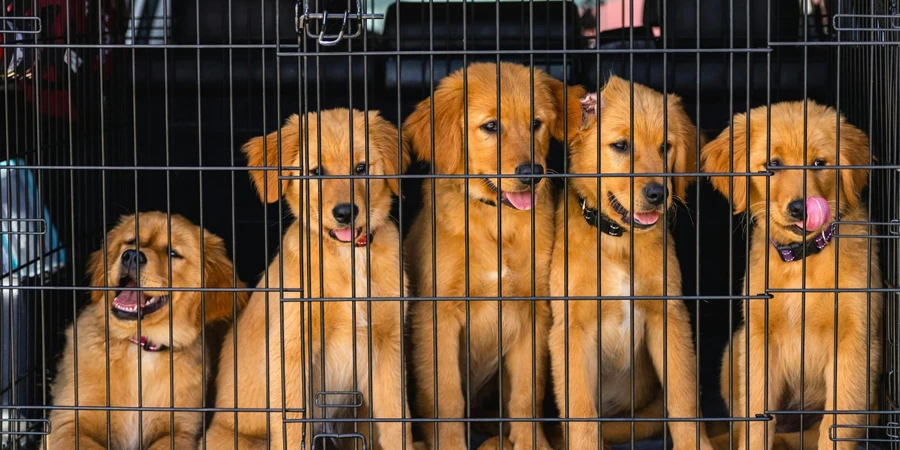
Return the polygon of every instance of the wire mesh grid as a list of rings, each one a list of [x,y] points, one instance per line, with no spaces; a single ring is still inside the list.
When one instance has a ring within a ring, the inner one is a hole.
[[[622,448],[900,448],[900,5],[895,1],[666,0],[393,2],[258,0],[124,1],[8,0],[0,12],[6,157],[0,170],[3,295],[0,335],[2,448],[597,448],[603,443]],[[817,264],[819,247],[803,246],[781,262],[776,215],[791,181],[803,200],[825,186],[837,226]],[[784,160],[775,113],[787,101],[801,101],[791,116],[800,162]],[[847,163],[846,133],[835,111],[869,138],[864,157]],[[787,343],[799,352],[786,389],[771,371]],[[761,351],[728,345],[735,333],[756,326],[767,336]],[[715,171],[700,162],[722,132],[728,165]],[[866,190],[840,190],[826,180],[862,170]],[[829,379],[818,359],[855,352]],[[763,399],[778,388],[783,396],[738,408],[742,388]],[[654,196],[665,199],[656,219],[634,209]],[[612,74],[622,79],[620,129],[606,125],[617,119]],[[865,330],[852,349],[839,346],[847,332],[841,322]],[[741,140],[737,129],[762,117],[757,140]],[[850,218],[840,205],[856,195],[867,208]],[[787,323],[777,323],[782,298],[799,308]],[[211,233],[194,240],[177,214]],[[815,103],[832,107],[825,122],[814,122]],[[223,255],[232,262],[217,279],[210,268]],[[824,172],[811,154],[824,151],[832,158]],[[120,217],[140,212],[145,219],[118,225]],[[694,162],[669,164],[670,151]],[[456,97],[440,88],[458,82]],[[658,142],[645,146],[647,128]],[[660,223],[640,231],[643,219]]]

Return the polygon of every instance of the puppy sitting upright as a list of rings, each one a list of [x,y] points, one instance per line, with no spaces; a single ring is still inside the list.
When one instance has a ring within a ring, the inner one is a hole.
[[[441,302],[417,302],[412,305],[413,364],[417,388],[416,398],[420,414],[426,418],[465,418],[467,399],[475,410],[481,392],[503,368],[502,396],[508,401],[507,416],[518,418],[541,417],[547,353],[546,336],[550,321],[548,304],[543,300],[528,301],[526,297],[547,295],[555,197],[550,181],[542,178],[552,132],[557,134],[562,118],[562,84],[540,70],[503,62],[499,67],[500,89],[498,93],[497,64],[475,63],[444,78],[430,99],[423,100],[404,124],[404,134],[418,158],[431,163],[436,174],[470,174],[481,178],[440,178],[423,182],[424,207],[414,222],[405,243],[411,276],[418,296],[437,296]],[[467,448],[466,427],[461,421],[423,425],[428,446],[455,450]],[[514,449],[549,448],[540,425],[516,421],[508,427]],[[481,301],[467,301],[465,297],[482,297]],[[500,301],[500,297],[520,297],[515,300]],[[435,356],[435,339],[440,342]]]
[[[756,108],[745,114],[735,115],[731,126],[702,150],[703,171],[738,173],[738,177],[710,177],[714,188],[732,200],[734,214],[748,211],[756,226],[751,234],[745,294],[757,295],[769,292],[772,299],[744,301],[744,324],[735,333],[730,351],[726,351],[722,367],[722,392],[735,417],[754,417],[768,410],[866,410],[877,398],[877,379],[881,364],[882,293],[865,291],[882,287],[877,244],[866,238],[871,232],[861,223],[871,219],[859,196],[868,179],[868,170],[846,166],[869,164],[868,139],[864,133],[837,116],[836,110],[808,101],[804,136],[804,102],[787,102]],[[803,432],[805,449],[855,449],[855,440],[865,436],[866,415],[860,414],[824,414],[820,424]],[[798,431],[777,426],[783,421],[776,415],[771,423],[751,422],[748,448],[744,422],[738,422],[732,441],[737,448],[758,450],[775,446],[799,447]],[[727,448],[728,435],[723,435],[721,447]],[[771,171],[767,184],[766,177],[758,175]]]
[[[663,395],[667,395],[669,418],[698,418],[696,363],[688,312],[681,299],[662,300],[661,296],[681,296],[681,275],[673,238],[664,217],[676,198],[683,199],[692,178],[642,175],[694,171],[697,133],[676,95],[665,96],[645,86],[634,83],[632,119],[630,82],[613,76],[599,94],[590,94],[578,99],[581,88],[571,88],[569,112],[569,173],[583,175],[569,180],[568,195],[557,212],[550,287],[552,297],[651,297],[656,299],[620,300],[554,300],[551,304],[554,320],[549,342],[556,398],[562,418],[591,419],[602,417],[630,417],[632,407],[637,418],[662,418],[665,412]],[[596,422],[568,422],[568,448],[575,449],[598,449],[603,444],[625,443],[631,439],[631,423],[607,421],[599,434]],[[710,449],[705,430],[694,423],[669,422],[675,449]],[[661,435],[664,422],[638,422],[634,424],[634,439],[639,440]],[[659,387],[666,367],[667,373],[665,392]],[[606,177],[602,174],[634,174],[638,176]]]
[[[101,290],[91,291],[91,300],[66,333],[66,345],[52,389],[54,406],[180,408],[200,408],[208,374],[202,371],[205,350],[201,341],[201,331],[206,323],[231,317],[245,302],[247,294],[228,292],[168,291],[167,288],[233,288],[233,270],[222,240],[178,215],[171,216],[171,230],[165,213],[147,212],[122,218],[117,226],[108,233],[106,251],[100,250],[92,254],[88,265],[92,287],[114,287],[120,291]],[[89,410],[80,411],[57,409],[50,414],[51,432],[45,441],[48,449],[110,449],[131,450],[168,448],[174,438],[174,448],[186,449],[195,447],[202,425],[202,412],[184,411],[174,412],[174,423],[169,412],[149,412]],[[205,366],[208,370],[213,363],[207,359]],[[133,290],[129,288],[157,289],[161,290]]]
[[[358,404],[357,416],[386,420],[375,425],[363,422],[357,426],[368,448],[391,450],[413,449],[411,426],[396,420],[410,417],[402,387],[401,337],[404,321],[399,295],[407,282],[399,260],[401,244],[398,229],[389,216],[393,196],[399,193],[397,179],[350,179],[347,175],[398,175],[409,157],[401,150],[397,128],[373,111],[336,109],[290,117],[281,130],[280,148],[276,132],[251,139],[243,148],[250,166],[282,170],[250,171],[251,179],[263,201],[278,202],[282,194],[297,220],[284,230],[280,255],[275,256],[258,287],[283,288],[283,293],[258,291],[225,339],[217,382],[217,408],[275,408],[277,414],[217,412],[206,440],[209,449],[233,448],[248,449],[314,448],[361,444],[352,437],[325,444],[324,439],[312,442],[319,433],[340,434],[354,429],[342,429],[335,416],[354,417],[349,405]],[[335,178],[281,180],[279,175],[339,176]],[[286,423],[282,421],[305,418],[320,422]],[[282,416],[281,407],[292,410]]]

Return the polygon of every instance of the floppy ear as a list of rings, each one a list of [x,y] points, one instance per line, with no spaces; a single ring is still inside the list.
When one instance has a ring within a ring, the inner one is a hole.
[[[564,83],[548,75],[543,74],[545,82],[550,88],[553,94],[554,99],[557,112],[557,117],[551,125],[550,130],[551,136],[560,142],[564,142],[566,135],[571,139],[572,135],[584,125],[584,117],[580,100],[587,94],[585,88],[579,85],[565,87]]]
[[[869,163],[869,140],[865,133],[847,122],[841,116],[840,135],[840,166],[866,165]],[[869,170],[865,169],[840,169],[841,194],[843,201],[852,208],[858,206],[861,192],[867,183]]]
[[[672,139],[673,133],[676,140],[673,172],[678,173],[699,172],[696,159],[697,147],[697,129],[690,120],[683,107],[680,97],[674,94],[668,94],[668,113],[671,118],[677,117],[677,124],[673,127],[673,121],[669,119],[669,138]],[[676,197],[685,202],[687,188],[695,181],[695,177],[673,177],[673,185]],[[705,144],[705,138],[700,131],[701,147]]]
[[[208,288],[235,288],[233,266],[228,256],[221,238],[207,231],[203,231],[204,235],[204,272],[205,281],[204,286]],[[203,296],[198,296],[193,309],[192,316],[198,326],[230,318],[247,303],[247,292],[239,292],[215,291],[213,292],[205,292],[205,319],[201,318],[203,311]],[[236,288],[244,288],[243,284],[238,280]],[[236,294],[237,311],[234,310]]]
[[[250,167],[278,167],[279,157],[278,135],[276,131],[264,136],[254,137],[244,144],[241,150],[246,156]],[[281,130],[281,166],[294,166],[299,153],[300,139],[300,123],[299,116],[295,114],[288,118]],[[262,200],[268,203],[279,201],[278,181],[279,171],[273,170],[266,171],[250,171],[249,174],[252,182]],[[282,191],[288,187],[288,180],[282,180]]]
[[[403,125],[404,140],[419,160],[433,164],[435,173],[455,174],[461,167],[464,153],[462,148],[463,104],[462,69],[443,79],[432,96],[420,102],[413,113],[407,118]],[[433,112],[434,122],[434,161],[431,160],[432,150],[432,105],[432,99],[434,104]]]
[[[405,173],[410,160],[408,146],[405,140],[399,139],[397,128],[392,124],[380,116],[378,111],[369,111],[369,132],[368,130],[370,148],[378,152],[382,161],[385,175],[397,175]],[[401,197],[398,179],[393,178],[386,180],[389,187],[396,196]]]
[[[702,171],[706,172],[725,173],[723,172],[743,173],[746,165],[745,153],[746,145],[746,114],[736,114],[733,119],[731,127],[727,128],[715,139],[703,147],[701,154]],[[746,208],[747,176],[730,177],[724,176],[711,176],[710,181],[715,189],[731,200],[734,215],[743,212]],[[733,129],[734,138],[732,146],[729,128]],[[733,179],[733,191],[730,191],[729,179]],[[728,167],[731,160],[733,167]]]

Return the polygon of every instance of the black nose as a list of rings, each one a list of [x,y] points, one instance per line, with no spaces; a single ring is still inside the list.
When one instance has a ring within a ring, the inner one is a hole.
[[[648,202],[653,205],[660,205],[664,203],[666,199],[667,195],[666,188],[662,185],[657,183],[653,183],[645,186],[642,191],[643,195]]]
[[[143,252],[139,252],[135,250],[127,250],[122,254],[121,262],[124,268],[130,271],[135,270],[147,263],[147,259]]]
[[[539,176],[535,177],[527,177],[527,175],[544,175],[544,169],[542,165],[538,164],[525,163],[516,167],[515,174],[520,175],[519,180],[523,184],[531,186],[532,183],[536,184],[543,178]]]
[[[805,200],[794,200],[789,203],[787,207],[788,212],[790,216],[794,219],[799,220],[803,220],[805,211]]]
[[[332,212],[335,219],[338,223],[348,225],[352,222],[352,217],[358,216],[359,210],[357,206],[353,204],[348,203],[344,203],[338,205],[333,208]]]

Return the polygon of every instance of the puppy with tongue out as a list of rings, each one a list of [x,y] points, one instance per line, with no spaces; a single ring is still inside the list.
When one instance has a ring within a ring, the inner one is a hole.
[[[201,331],[207,324],[233,316],[246,302],[245,294],[221,291],[201,293],[200,287],[225,289],[234,288],[232,265],[221,239],[180,216],[155,211],[122,218],[106,237],[106,252],[100,250],[91,255],[88,267],[92,287],[91,300],[66,332],[66,344],[52,388],[54,405],[97,407],[109,405],[125,407],[168,407],[199,408],[208,375],[202,368],[211,366],[200,338]],[[81,414],[77,423],[72,410],[55,409],[50,415],[51,431],[44,443],[49,449],[94,448],[137,449],[169,444],[174,437],[175,448],[194,448],[202,425],[202,412],[178,412],[172,430],[169,413],[144,412],[142,430],[133,412],[117,411],[101,414]],[[214,340],[211,328],[206,342]],[[181,290],[169,291],[170,286]]]
[[[549,342],[557,404],[565,419],[604,417],[661,417],[664,403],[668,405],[668,418],[696,418],[697,406],[696,369],[688,311],[681,301],[629,301],[628,297],[657,298],[681,295],[681,276],[673,238],[663,217],[672,220],[675,199],[684,199],[692,177],[665,177],[661,174],[696,171],[695,159],[697,134],[678,97],[667,96],[641,85],[612,76],[600,93],[587,95],[582,89],[570,89],[569,114],[569,178],[564,206],[557,213],[550,282],[551,298],[575,297],[580,298],[608,297],[604,301],[584,300],[552,300],[553,321]],[[633,428],[602,424],[602,435],[596,423],[574,421],[566,424],[571,448],[594,449],[630,441],[636,433],[642,440],[663,434],[664,422]],[[703,426],[686,422],[668,423],[675,449],[712,449]],[[604,367],[601,378],[589,368]]]

